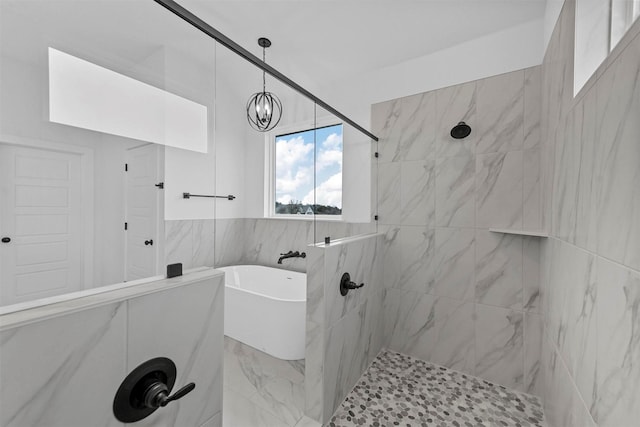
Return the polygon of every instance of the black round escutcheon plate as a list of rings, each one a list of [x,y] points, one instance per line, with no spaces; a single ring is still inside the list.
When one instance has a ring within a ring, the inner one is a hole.
[[[170,393],[175,383],[176,377],[176,366],[169,358],[159,357],[146,361],[133,370],[124,380],[116,393],[113,404],[113,411],[116,418],[120,421],[126,423],[130,423],[138,421],[145,418],[158,409],[145,406],[143,398],[145,386],[151,378],[165,383]]]

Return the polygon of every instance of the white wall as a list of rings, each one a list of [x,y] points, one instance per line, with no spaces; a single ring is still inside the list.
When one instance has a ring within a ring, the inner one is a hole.
[[[178,50],[164,47],[161,51],[160,70],[163,80],[164,89],[187,98],[207,107],[207,153],[201,153],[169,147],[165,148],[165,220],[196,219],[213,219],[215,212],[215,200],[206,198],[183,199],[183,193],[210,195],[215,194],[215,170],[216,166],[215,149],[215,122],[216,116],[215,105],[216,93],[214,65],[215,59],[215,50],[202,53],[205,66],[197,64]]]
[[[320,91],[321,97],[366,128],[370,128],[370,105],[372,104],[492,76],[541,64],[544,52],[541,37],[543,25],[543,20],[536,20],[460,44],[429,55],[413,59],[393,66],[380,69],[347,81],[333,83]]]
[[[543,31],[544,43],[543,45],[545,52],[547,48],[551,39],[552,34],[554,30],[562,9],[565,0],[546,0],[546,4],[544,22],[544,33]],[[602,0],[603,4],[606,0]]]

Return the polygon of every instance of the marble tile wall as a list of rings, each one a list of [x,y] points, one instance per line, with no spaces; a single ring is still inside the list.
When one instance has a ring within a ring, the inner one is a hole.
[[[539,264],[540,244],[538,239],[489,232],[489,227],[539,230],[542,226],[540,157],[541,67],[526,69],[374,105],[372,109],[373,130],[380,138],[378,210],[381,231],[384,235],[383,256],[383,278],[386,289],[384,304],[384,340],[390,349],[479,376],[515,389],[540,394],[539,363],[542,330],[540,312]],[[461,120],[472,126],[471,136],[461,140],[452,139],[448,132]]]
[[[284,260],[282,264],[276,264],[280,254],[290,250],[295,251],[305,252],[308,245],[317,241],[324,241],[324,236],[330,236],[332,240],[355,235],[373,232],[376,225],[368,224],[347,223],[332,221],[314,221],[301,220],[240,218],[242,219],[218,219],[215,223],[215,266],[222,266],[244,264],[255,264],[303,272],[307,270],[307,260],[302,258],[293,258]]]
[[[382,235],[371,234],[361,237],[347,238],[328,245],[320,244],[309,248],[307,279],[308,292],[307,303],[307,351],[305,363],[306,413],[310,417],[322,423],[327,421],[381,349],[383,344],[383,295],[385,291],[382,283],[381,266]],[[366,284],[363,288],[351,291],[344,297],[339,294],[340,278],[344,272],[349,272],[353,282]]]
[[[544,325],[542,371],[544,403],[549,426],[632,426],[640,420],[640,370],[636,363],[640,358],[640,317],[637,312],[640,301],[640,177],[640,38],[640,22],[636,22],[621,44],[590,79],[576,98],[572,98],[574,1],[566,1],[548,48],[542,68],[542,128],[546,183],[543,198],[545,221],[551,231],[550,238],[541,245],[542,320]]]
[[[33,309],[43,311],[39,320],[0,329],[0,344],[3,352],[0,361],[0,426],[86,426],[90,425],[123,426],[112,414],[112,404],[115,393],[126,375],[141,363],[154,357],[167,356],[175,362],[178,370],[176,388],[194,380],[196,389],[178,403],[169,405],[135,424],[143,426],[221,426],[223,338],[222,324],[224,295],[221,274],[192,283],[112,303],[86,305],[80,300],[73,301],[74,311],[51,318],[48,308]]]

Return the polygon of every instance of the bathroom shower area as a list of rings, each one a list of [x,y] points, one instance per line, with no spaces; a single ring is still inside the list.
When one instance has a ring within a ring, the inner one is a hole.
[[[184,0],[1,0],[0,13],[0,426],[61,426],[300,427],[376,425],[575,426],[632,427],[640,418],[638,324],[640,272],[637,219],[639,210],[640,24],[635,22],[580,91],[573,93],[581,9],[567,0],[552,27],[544,57],[452,82],[386,90],[396,96],[365,96],[357,84],[341,86],[292,73],[296,56],[285,51],[286,40],[261,32],[233,40],[223,34],[238,6]]]

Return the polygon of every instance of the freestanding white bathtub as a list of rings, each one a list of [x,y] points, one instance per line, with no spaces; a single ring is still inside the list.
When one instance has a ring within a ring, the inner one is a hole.
[[[225,272],[225,301],[224,314],[225,322],[224,329],[225,335],[251,346],[275,357],[286,360],[297,360],[305,358],[306,292],[306,274],[256,265],[239,265],[219,268]]]

